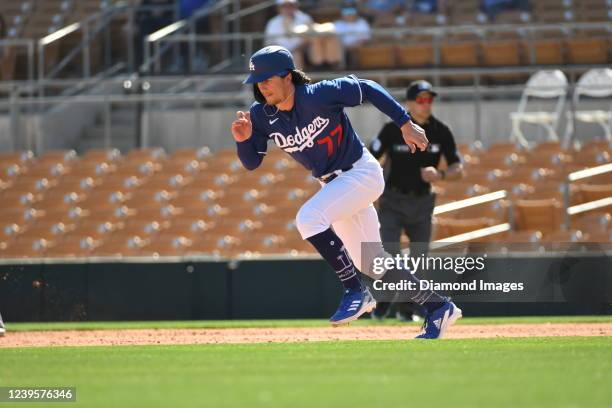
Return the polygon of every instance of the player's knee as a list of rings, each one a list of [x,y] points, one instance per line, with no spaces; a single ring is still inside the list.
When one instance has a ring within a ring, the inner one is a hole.
[[[296,226],[299,232],[304,239],[321,232],[330,227],[322,211],[314,205],[307,202],[301,207],[296,216]]]

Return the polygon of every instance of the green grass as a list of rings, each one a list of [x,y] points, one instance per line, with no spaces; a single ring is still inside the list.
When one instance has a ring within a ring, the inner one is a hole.
[[[419,341],[367,341],[272,344],[163,346],[79,347],[0,349],[0,386],[77,386],[77,403],[57,404],[52,406],[85,407],[290,407],[294,408],[361,407],[604,407],[612,406],[612,348],[610,338],[600,337],[588,338],[551,338]],[[44,404],[18,404],[19,407],[40,407]]]
[[[123,322],[76,322],[28,323],[7,323],[7,330],[12,331],[68,330],[118,329],[181,328],[191,329],[196,328],[238,328],[261,327],[308,327],[329,326],[328,321],[320,319],[312,319],[310,320],[244,320],[222,321],[145,321]],[[509,324],[514,323],[529,324],[549,322],[554,323],[568,322],[599,323],[603,322],[612,323],[612,316],[536,316],[534,317],[500,317],[466,318],[459,320],[458,324]],[[401,325],[405,324],[393,319],[389,319],[383,322],[374,322],[369,319],[362,319],[352,324],[357,325]]]

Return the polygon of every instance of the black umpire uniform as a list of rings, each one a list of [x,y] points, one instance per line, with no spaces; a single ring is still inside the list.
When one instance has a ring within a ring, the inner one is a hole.
[[[387,251],[392,254],[400,253],[399,241],[403,230],[410,240],[410,250],[411,256],[427,255],[432,229],[432,216],[435,204],[435,196],[430,183],[422,180],[421,169],[431,166],[437,168],[443,154],[449,166],[461,162],[452,132],[447,126],[432,115],[423,123],[418,123],[413,116],[412,120],[424,129],[429,142],[428,150],[411,153],[409,146],[405,144],[401,131],[393,122],[387,123],[370,145],[371,152],[378,159],[386,154],[387,175],[385,189],[379,201],[379,219],[381,226],[381,237]],[[407,89],[407,100],[415,100],[418,94],[425,92],[433,98],[437,95],[427,81],[416,81]],[[398,317],[408,319],[414,315],[423,314],[417,305],[403,304],[398,310]],[[390,304],[381,302],[374,313],[374,317],[381,318],[388,313]],[[442,178],[446,175],[443,171],[438,170]]]

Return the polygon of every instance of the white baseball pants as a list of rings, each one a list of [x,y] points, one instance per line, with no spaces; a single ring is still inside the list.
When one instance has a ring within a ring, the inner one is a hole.
[[[296,226],[304,240],[326,230],[331,226],[335,232],[343,242],[354,264],[359,271],[374,278],[380,279],[380,275],[376,275],[371,272],[371,266],[374,257],[381,256],[384,252],[381,241],[378,216],[373,204],[383,192],[385,183],[381,166],[368,150],[364,148],[363,156],[354,164],[351,170],[344,172],[327,184],[322,184],[322,188],[301,207],[296,216]],[[361,246],[365,242],[370,244]]]

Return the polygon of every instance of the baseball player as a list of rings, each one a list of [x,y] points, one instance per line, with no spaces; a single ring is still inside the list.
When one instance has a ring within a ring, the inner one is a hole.
[[[322,186],[299,210],[296,217],[296,226],[303,239],[308,240],[335,271],[344,287],[343,295],[339,307],[329,321],[335,325],[348,323],[376,307],[376,302],[368,289],[362,285],[357,271],[380,280],[384,274],[399,275],[419,288],[418,279],[406,270],[388,269],[381,274],[373,268],[375,258],[388,256],[382,247],[377,214],[373,204],[385,189],[382,167],[365,147],[352,126],[343,108],[357,106],[368,101],[392,119],[401,130],[405,141],[413,152],[417,149],[424,150],[429,144],[423,130],[412,122],[406,110],[377,83],[350,75],[339,79],[322,81],[312,85],[306,74],[296,69],[292,55],[287,49],[279,46],[268,46],[251,55],[249,67],[250,73],[244,83],[253,84],[255,101],[248,112],[237,111],[237,119],[231,124],[231,131],[236,143],[238,156],[246,170],[254,170],[262,163],[270,140],[309,170]],[[424,332],[416,338],[441,338],[448,327],[461,317],[461,311],[453,302],[433,291],[416,289],[405,293],[408,299],[423,306],[427,313],[424,324]],[[363,241],[371,244],[362,246]]]

